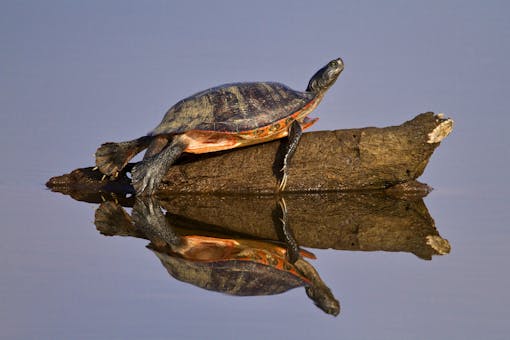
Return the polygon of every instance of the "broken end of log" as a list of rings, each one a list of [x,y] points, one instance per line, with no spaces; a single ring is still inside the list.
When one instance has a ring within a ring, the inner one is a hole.
[[[452,132],[454,123],[453,119],[449,118],[445,118],[444,113],[440,113],[435,116],[440,122],[428,135],[427,143],[433,144],[434,143],[439,143],[445,138]]]

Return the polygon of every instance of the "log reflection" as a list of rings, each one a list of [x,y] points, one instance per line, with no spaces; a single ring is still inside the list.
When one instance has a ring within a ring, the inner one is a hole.
[[[289,225],[299,246],[314,248],[359,251],[385,251],[413,253],[421,259],[430,260],[433,255],[449,254],[450,246],[447,240],[441,238],[422,198],[403,199],[390,196],[386,193],[374,191],[366,193],[331,193],[285,196]],[[203,226],[208,229],[213,226],[219,231],[240,234],[267,240],[280,240],[274,225],[274,218],[272,214],[275,198],[271,196],[221,196],[199,195],[169,196],[161,200],[162,207],[167,210],[173,220],[190,225]]]

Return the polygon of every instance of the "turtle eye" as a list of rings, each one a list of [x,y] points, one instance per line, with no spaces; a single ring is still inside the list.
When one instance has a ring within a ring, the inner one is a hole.
[[[337,67],[338,65],[337,61],[335,60],[329,62],[329,67]]]

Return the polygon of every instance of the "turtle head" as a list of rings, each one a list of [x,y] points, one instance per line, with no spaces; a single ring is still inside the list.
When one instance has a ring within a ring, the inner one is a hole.
[[[338,58],[331,61],[325,66],[316,72],[310,80],[306,91],[311,92],[317,94],[323,93],[329,89],[333,85],[344,68],[344,64],[342,58]]]
[[[308,286],[304,288],[308,297],[314,301],[315,305],[328,314],[336,316],[340,313],[340,304],[338,300],[334,297],[330,289],[325,286],[321,287]]]

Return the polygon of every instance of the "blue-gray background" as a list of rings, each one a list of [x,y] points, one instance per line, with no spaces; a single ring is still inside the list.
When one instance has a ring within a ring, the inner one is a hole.
[[[509,1],[260,1],[0,1],[0,149],[2,160],[0,183],[1,224],[0,253],[0,334],[9,338],[233,338],[283,337],[306,338],[318,335],[352,339],[389,338],[506,339],[510,330],[507,310],[510,305],[508,262],[508,171],[509,157],[508,118],[510,39]],[[133,138],[145,133],[158,123],[166,109],[181,98],[208,87],[231,81],[277,80],[297,89],[304,89],[311,75],[328,60],[340,56],[345,60],[345,71],[314,114],[321,117],[314,130],[399,124],[424,111],[444,112],[456,121],[455,130],[436,151],[422,179],[437,189],[425,200],[442,236],[451,241],[452,254],[425,262],[405,254],[318,251],[317,268],[342,302],[343,313],[334,319],[314,308],[300,289],[277,297],[236,299],[202,291],[170,279],[155,257],[143,247],[143,241],[101,237],[92,225],[93,207],[44,190],[45,179],[94,162],[92,155],[99,143]]]

